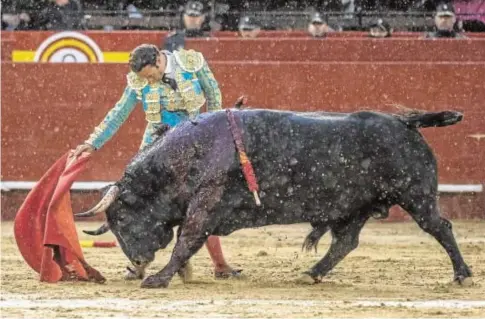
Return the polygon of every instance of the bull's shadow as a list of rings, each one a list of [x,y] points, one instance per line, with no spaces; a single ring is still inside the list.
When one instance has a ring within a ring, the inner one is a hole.
[[[174,236],[173,228],[180,225],[176,243],[169,263],[159,272],[145,279],[141,287],[167,287],[171,279],[203,245],[210,235],[226,236],[239,229],[277,224],[309,223],[314,227],[302,246],[310,250],[328,230],[332,233],[333,241],[326,255],[305,273],[313,282],[319,281],[349,253],[358,246],[360,231],[371,216],[385,218],[391,206],[399,205],[409,213],[422,229],[433,236],[446,250],[453,264],[454,278],[460,283],[472,275],[462,257],[453,235],[450,222],[440,216],[437,200],[437,163],[432,151],[417,128],[452,125],[460,121],[463,115],[456,112],[419,113],[396,115],[375,112],[337,113],[303,113],[253,109],[234,111],[237,125],[242,133],[242,139],[257,178],[262,206],[257,206],[242,173],[240,160],[225,112],[214,112],[199,118],[196,123],[186,122],[173,129],[161,127],[155,142],[136,155],[127,167],[122,178],[110,187],[97,206],[80,216],[91,216],[105,211],[108,223],[99,233],[110,229],[117,238],[123,251],[140,272],[153,260],[156,251],[167,246]]]

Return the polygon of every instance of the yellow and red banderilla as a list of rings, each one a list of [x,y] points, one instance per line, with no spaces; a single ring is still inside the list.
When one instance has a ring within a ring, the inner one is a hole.
[[[259,186],[257,182],[253,167],[247,155],[242,141],[242,137],[238,127],[235,120],[234,115],[230,109],[226,109],[226,112],[235,144],[239,155],[240,162],[242,166],[243,173],[247,182],[249,190],[252,192],[257,206],[261,205],[260,199],[258,195]],[[245,102],[242,98],[241,101],[243,103]]]

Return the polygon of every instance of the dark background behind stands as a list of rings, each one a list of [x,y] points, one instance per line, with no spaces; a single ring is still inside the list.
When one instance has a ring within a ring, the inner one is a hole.
[[[222,31],[235,31],[242,14],[255,16],[260,22],[263,30],[305,30],[310,16],[315,11],[324,12],[328,18],[328,24],[337,31],[354,30],[367,30],[369,24],[377,18],[385,18],[390,21],[395,31],[430,31],[433,27],[433,13],[439,1],[431,0],[352,0],[350,6],[345,0],[271,1],[250,1],[227,0],[223,1],[203,1],[207,9],[207,28],[209,21],[214,19],[222,24]],[[175,0],[65,0],[70,2],[68,9],[52,10],[53,0],[2,0],[2,29],[19,30],[58,30],[62,29],[123,30],[130,29],[153,30],[172,30],[180,26],[180,13],[185,1]],[[466,15],[458,13],[458,19],[465,20],[463,27],[465,31],[485,31],[485,17],[481,16],[480,20],[467,21]],[[56,14],[64,18],[54,18],[55,24],[48,22]]]

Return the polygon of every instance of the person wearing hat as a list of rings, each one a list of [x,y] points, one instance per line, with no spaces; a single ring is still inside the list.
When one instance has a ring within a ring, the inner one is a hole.
[[[167,36],[162,46],[166,50],[172,52],[181,48],[184,48],[185,44],[185,38],[207,37],[210,36],[209,33],[203,31],[202,26],[206,16],[204,12],[204,6],[201,2],[197,1],[188,1],[183,11],[181,25],[182,23],[182,29],[178,29]]]
[[[456,16],[454,7],[450,4],[446,3],[440,3],[437,7],[435,17],[435,23],[436,31],[425,34],[424,38],[467,38],[462,33],[455,31]]]
[[[382,19],[378,19],[377,21],[370,26],[369,35],[369,37],[376,38],[380,38],[391,37],[393,29],[391,28],[390,24]]]
[[[246,38],[256,38],[261,30],[260,24],[258,23],[254,17],[246,16],[244,16],[240,21],[238,26],[239,34],[241,37]]]
[[[308,27],[308,31],[311,36],[315,38],[324,38],[328,32],[332,32],[333,31],[328,25],[325,18],[319,13],[318,12],[314,14],[313,14],[309,23]]]

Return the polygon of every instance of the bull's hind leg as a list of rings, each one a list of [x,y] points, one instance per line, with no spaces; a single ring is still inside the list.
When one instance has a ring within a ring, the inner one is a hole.
[[[154,275],[148,277],[142,282],[141,287],[146,288],[152,288],[167,287],[175,274],[186,265],[190,258],[202,247],[213,230],[217,226],[214,222],[209,213],[213,206],[219,202],[223,190],[221,186],[217,187],[208,187],[200,189],[197,195],[191,201],[188,208],[184,222],[181,226],[181,231],[172,253],[170,261],[161,271]]]
[[[454,279],[460,283],[462,283],[467,278],[472,276],[471,271],[464,261],[452,232],[452,225],[447,219],[440,217],[437,199],[429,197],[420,197],[416,196],[413,198],[405,199],[404,201],[403,208],[410,214],[420,227],[423,230],[434,237],[442,246],[448,254],[452,262],[454,271]]]
[[[310,276],[315,282],[321,281],[321,277],[326,275],[330,271],[353,250],[358,247],[360,232],[366,222],[370,217],[368,213],[363,213],[358,216],[337,223],[337,224],[330,225],[333,239],[330,247],[326,255],[308,271],[303,274]]]

